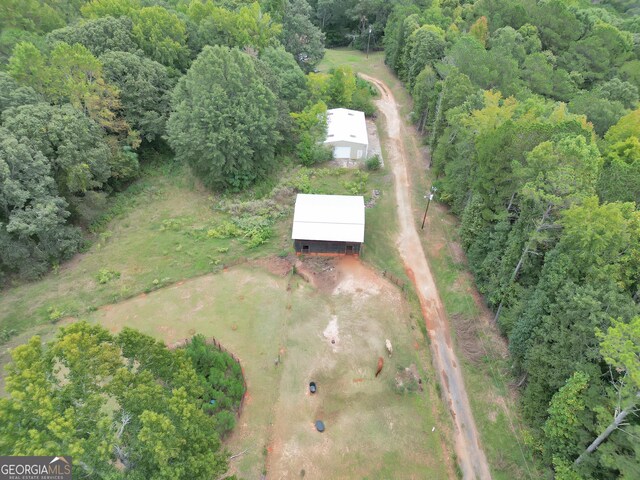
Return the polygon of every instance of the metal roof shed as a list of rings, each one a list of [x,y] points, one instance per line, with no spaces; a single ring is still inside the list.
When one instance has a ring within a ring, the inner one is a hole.
[[[364,198],[360,196],[298,194],[296,200],[293,225],[292,237],[297,254],[318,254],[322,255],[359,254],[364,240],[365,214]]]
[[[327,137],[324,144],[333,147],[334,158],[341,159],[355,159],[366,158],[368,151],[368,136],[364,112],[341,108],[333,109],[327,111]]]

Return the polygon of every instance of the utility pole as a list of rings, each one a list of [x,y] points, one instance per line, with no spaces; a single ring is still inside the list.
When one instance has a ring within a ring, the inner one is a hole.
[[[423,231],[426,220],[427,214],[429,207],[430,203],[434,196],[437,190],[438,189],[434,186],[431,187],[431,192],[427,198],[427,196],[423,197],[428,199],[425,211],[421,228]]]
[[[369,53],[370,39],[372,31],[372,27],[373,26],[369,25],[368,34],[367,51],[366,57],[368,60],[369,56]]]

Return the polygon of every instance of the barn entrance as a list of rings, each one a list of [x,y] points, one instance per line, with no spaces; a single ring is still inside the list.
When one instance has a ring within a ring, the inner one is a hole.
[[[333,156],[334,159],[349,159],[351,155],[351,148],[349,147],[338,146],[334,147]]]
[[[346,248],[346,254],[348,255],[352,255],[354,253],[353,250],[353,246],[351,245],[347,245]]]

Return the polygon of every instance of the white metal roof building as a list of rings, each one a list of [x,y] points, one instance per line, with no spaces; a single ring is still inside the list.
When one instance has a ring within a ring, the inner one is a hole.
[[[357,159],[366,158],[368,150],[368,136],[364,112],[341,108],[333,109],[327,111],[327,137],[324,144],[333,147],[333,154],[335,159]]]
[[[359,254],[364,239],[365,213],[364,198],[360,196],[298,194],[296,200],[293,223],[292,238],[297,253],[322,254]]]

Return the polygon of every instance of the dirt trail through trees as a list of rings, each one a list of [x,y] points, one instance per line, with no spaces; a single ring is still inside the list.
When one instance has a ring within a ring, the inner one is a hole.
[[[419,238],[412,210],[410,195],[410,184],[405,161],[405,152],[401,132],[403,128],[397,104],[390,89],[380,80],[360,74],[365,79],[375,84],[381,93],[381,99],[376,102],[379,109],[386,119],[389,138],[388,161],[394,174],[398,218],[400,223],[400,230],[397,244],[407,272],[415,285],[431,342],[431,348],[439,379],[453,416],[455,425],[455,450],[464,479],[491,479],[490,470],[484,453],[480,445],[479,437],[469,403],[457,357],[452,347],[448,321]]]

